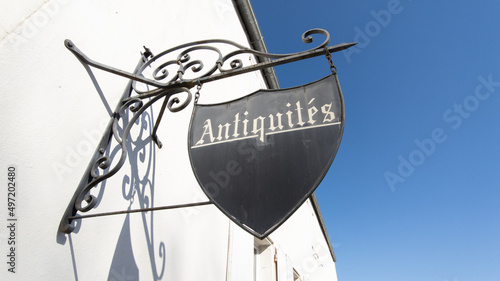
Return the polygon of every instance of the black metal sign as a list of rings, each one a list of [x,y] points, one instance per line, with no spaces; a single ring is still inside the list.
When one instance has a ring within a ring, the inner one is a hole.
[[[218,208],[236,223],[255,236],[262,239],[268,235],[284,222],[312,194],[327,172],[338,150],[343,132],[344,114],[343,100],[336,74],[332,74],[318,81],[306,85],[288,89],[274,90],[261,90],[240,99],[226,103],[213,105],[195,105],[190,126],[189,150],[192,167],[197,179],[205,193]]]

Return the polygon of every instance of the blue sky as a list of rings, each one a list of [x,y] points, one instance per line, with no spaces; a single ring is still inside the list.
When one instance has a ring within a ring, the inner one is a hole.
[[[500,77],[500,1],[427,1],[407,0],[337,1],[253,0],[252,4],[269,52],[276,53],[298,52],[310,48],[299,39],[303,32],[312,28],[322,28],[331,32],[331,44],[359,41],[356,52],[333,54],[346,103],[346,120],[343,140],[336,158],[328,174],[316,192],[337,257],[338,278],[342,281],[375,280],[412,280],[441,281],[500,280],[500,259],[496,256],[500,251]],[[330,74],[326,58],[320,57],[275,68],[282,88],[308,83]]]

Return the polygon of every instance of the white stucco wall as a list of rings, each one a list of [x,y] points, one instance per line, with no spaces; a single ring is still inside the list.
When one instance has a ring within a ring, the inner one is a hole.
[[[246,37],[230,0],[200,1],[74,1],[59,0],[16,2],[1,0],[0,7],[4,15],[0,20],[0,87],[1,91],[0,130],[0,170],[5,184],[7,167],[12,164],[17,166],[16,207],[16,274],[7,271],[8,233],[6,227],[0,228],[1,280],[128,280],[134,276],[142,280],[253,280],[253,237],[237,227],[212,205],[193,208],[84,219],[70,236],[57,232],[60,220],[85,170],[110,117],[88,74],[77,59],[62,44],[68,37],[89,57],[105,64],[131,72],[139,60],[143,44],[155,53],[180,44],[202,39],[225,38],[248,46]],[[90,213],[187,203],[207,200],[192,174],[187,153],[187,133],[192,105],[178,113],[166,113],[157,134],[165,147],[158,149],[147,134],[134,141],[125,166],[101,188],[92,193],[101,199],[97,208]],[[271,239],[289,255],[295,266],[314,280],[313,276],[335,276],[335,268],[320,230],[310,205],[306,203],[283,227],[271,235]],[[203,85],[200,102],[212,102],[235,99],[265,86],[258,73],[251,73],[222,81]],[[127,83],[126,79],[93,69],[109,107],[113,110]],[[306,264],[316,252],[322,255],[323,265],[309,268]],[[0,218],[7,225],[7,205],[4,199],[0,206]],[[137,136],[142,125],[150,129],[151,119],[146,118],[134,130]],[[160,109],[158,104],[144,116],[154,118]],[[0,188],[0,198],[7,198],[7,188]],[[144,192],[128,193],[136,187]],[[139,163],[138,169],[128,161]]]

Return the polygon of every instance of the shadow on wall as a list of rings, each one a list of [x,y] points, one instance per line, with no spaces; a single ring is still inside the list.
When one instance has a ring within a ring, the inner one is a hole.
[[[152,107],[142,114],[135,124],[137,136],[126,143],[126,147],[128,154],[128,159],[131,170],[129,174],[124,176],[122,182],[122,194],[124,199],[130,202],[128,209],[130,210],[136,199],[140,209],[154,207],[154,195],[156,165],[156,154],[151,136],[154,124],[153,117],[154,116]],[[108,277],[108,281],[119,280],[139,280],[139,270],[135,261],[132,246],[130,230],[130,215],[128,214],[124,222],[115,250]],[[148,250],[152,273],[153,280],[157,280],[162,279],[164,272],[166,259],[164,242],[159,242],[158,251],[155,253],[154,226],[154,212],[140,212]],[[156,259],[157,255],[161,260],[161,269],[158,271]],[[123,127],[127,127],[128,123],[124,122]],[[125,115],[124,117],[125,121],[129,117]]]
[[[130,216],[128,213],[123,225],[116,247],[113,259],[107,281],[135,280],[139,280],[139,270],[135,261],[132,249],[131,239],[130,232]]]
[[[122,196],[129,204],[128,210],[134,209],[141,209],[154,207],[154,194],[156,165],[156,157],[154,145],[151,135],[154,126],[153,113],[153,108],[151,107],[144,111],[134,124],[133,132],[124,144],[127,151],[130,170],[122,179]],[[139,280],[139,271],[133,251],[130,227],[130,213],[125,218],[115,250],[108,275],[108,280]],[[142,220],[152,272],[153,280],[159,280],[163,278],[166,262],[165,243],[161,241],[157,247],[154,238],[154,212],[140,212]],[[75,280],[78,280],[77,262],[75,258],[75,249],[72,242],[71,234],[68,235]],[[128,125],[133,116],[128,112],[122,116],[119,132],[123,133],[123,129]],[[111,143],[106,153],[112,150],[110,158],[114,158],[122,148],[119,144]],[[105,192],[106,179],[99,186],[98,202],[96,208],[100,204]],[[58,232],[56,241],[60,244],[66,244],[66,235]],[[74,220],[75,224],[74,234],[78,233],[82,224],[82,220]],[[157,263],[156,259],[157,255],[162,260]],[[134,245],[142,242],[135,241]],[[156,264],[161,265],[159,269]]]
[[[139,130],[137,137],[126,144],[129,157],[128,158],[131,169],[130,176],[125,175],[123,179],[122,192],[124,199],[130,202],[129,210],[136,199],[138,200],[139,208],[141,209],[154,207],[156,163],[156,154],[151,135],[154,125],[152,106],[147,111],[145,111],[135,125]],[[127,215],[115,252],[109,275],[107,280],[138,280],[138,272],[127,272],[135,267],[128,268],[128,265],[137,267],[134,260],[131,245],[129,215]],[[141,216],[151,265],[153,280],[157,280],[162,279],[166,263],[165,242],[159,242],[157,253],[155,250],[154,227],[154,212],[140,212]],[[158,271],[156,259],[157,255],[161,260],[161,269]],[[129,255],[129,258],[122,258],[123,254]],[[142,173],[139,172],[139,166],[140,164]],[[117,273],[119,278],[112,276]],[[128,269],[123,272],[123,267]],[[122,272],[127,275],[121,275]]]

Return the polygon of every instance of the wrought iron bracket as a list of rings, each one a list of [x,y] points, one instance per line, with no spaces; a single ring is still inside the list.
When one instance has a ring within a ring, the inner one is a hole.
[[[133,73],[131,73],[100,63],[89,58],[70,40],[65,40],[64,44],[77,58],[90,73],[90,66],[129,79],[129,82],[109,122],[106,130],[64,214],[59,227],[59,231],[65,233],[71,233],[74,229],[72,222],[77,219],[126,213],[140,212],[189,207],[211,204],[211,202],[202,202],[178,205],[86,215],[79,214],[87,212],[96,206],[97,198],[89,192],[102,182],[116,174],[123,166],[127,157],[127,148],[125,144],[130,135],[131,129],[142,113],[159,100],[164,99],[161,109],[151,134],[153,140],[161,149],[162,145],[156,134],[158,127],[167,108],[172,112],[181,111],[189,105],[192,99],[191,88],[210,82],[238,75],[305,59],[341,51],[355,45],[357,43],[344,43],[329,47],[330,37],[329,33],[322,29],[311,29],[302,35],[303,42],[309,43],[313,42],[312,35],[319,34],[325,36],[324,41],[317,47],[301,52],[289,54],[273,54],[260,52],[246,47],[232,41],[220,39],[202,40],[181,45],[164,51],[154,56],[147,47]],[[110,148],[112,137],[121,147],[121,154],[115,165],[111,167],[112,159],[106,155]],[[245,66],[242,59],[237,56],[248,54],[262,58],[263,62]],[[210,67],[200,59],[193,59],[199,54],[198,52],[215,54]],[[131,112],[132,116],[123,130],[119,130],[119,121]],[[187,97],[182,101],[175,95],[186,92]],[[224,54],[219,47],[233,50]],[[331,56],[329,60],[331,66]]]

